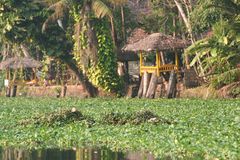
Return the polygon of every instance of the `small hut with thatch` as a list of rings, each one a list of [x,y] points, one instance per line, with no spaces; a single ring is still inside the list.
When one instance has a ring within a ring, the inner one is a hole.
[[[134,40],[131,38],[129,43],[123,47],[124,52],[129,52],[140,53],[140,75],[143,76],[139,90],[138,95],[140,97],[144,97],[153,98],[155,91],[157,83],[157,77],[158,77],[164,72],[169,72],[173,71],[176,73],[180,72],[179,71],[179,58],[178,51],[179,49],[183,49],[189,45],[190,44],[186,41],[181,39],[175,38],[169,35],[166,35],[162,33],[153,33],[142,38]],[[144,53],[148,54],[153,52],[155,52],[156,57],[155,58],[156,60],[155,65],[151,66],[145,65],[143,59],[143,53]],[[161,53],[165,52],[168,51],[174,52],[175,56],[175,63],[173,64],[165,64],[163,57]],[[149,75],[147,74],[152,74],[150,82],[150,86],[149,83]]]
[[[27,68],[37,68],[42,66],[42,64],[38,61],[35,60],[31,58],[23,57],[14,57],[12,58],[6,59],[6,60],[0,63],[0,70],[8,69],[12,69]]]
[[[16,78],[18,69],[20,69],[22,72],[22,69],[27,68],[38,68],[42,66],[42,64],[38,61],[35,60],[31,58],[25,57],[11,57],[13,58],[9,58],[4,61],[0,63],[0,70],[6,70],[6,76],[5,85],[7,89],[6,92],[6,96],[16,96],[17,85],[20,83],[23,84],[23,83],[16,81]],[[11,70],[15,70],[14,71],[13,77],[11,77]],[[36,81],[36,76],[34,73],[34,81]],[[11,88],[13,88],[12,94],[11,92]],[[32,82],[29,83],[33,83],[33,80]]]

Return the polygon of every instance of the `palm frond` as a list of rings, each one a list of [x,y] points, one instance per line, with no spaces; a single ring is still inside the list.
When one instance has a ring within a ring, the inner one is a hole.
[[[98,0],[94,0],[92,3],[92,9],[94,12],[97,18],[104,18],[102,17],[107,16],[111,18],[113,17],[112,13],[108,6],[103,3],[102,1]]]
[[[194,55],[196,52],[200,52],[206,49],[207,47],[207,49],[212,46],[208,43],[208,38],[200,40],[193,44],[185,50],[185,54],[188,55]]]
[[[190,65],[190,66],[194,66],[200,58],[201,58],[206,55],[207,55],[208,51],[204,51],[206,52],[198,52],[191,62]]]
[[[55,12],[51,15],[50,15],[44,23],[42,27],[42,32],[45,32],[47,28],[49,25],[49,24],[57,22],[59,19],[63,19],[67,14],[69,10],[67,1],[65,0],[58,0],[57,2],[49,6],[48,10],[52,10]]]

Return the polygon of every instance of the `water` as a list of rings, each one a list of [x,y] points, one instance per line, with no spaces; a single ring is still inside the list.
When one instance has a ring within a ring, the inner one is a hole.
[[[145,152],[114,152],[110,150],[106,149],[87,148],[67,150],[54,149],[38,150],[30,150],[18,149],[14,148],[2,149],[0,147],[0,160],[156,160],[152,154]]]

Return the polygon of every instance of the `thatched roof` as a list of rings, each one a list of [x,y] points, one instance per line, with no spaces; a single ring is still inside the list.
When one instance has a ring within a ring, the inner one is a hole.
[[[7,59],[6,60],[0,63],[0,68],[1,70],[10,68],[14,69],[21,68],[37,68],[42,66],[42,64],[38,61],[35,60],[31,58],[19,57],[15,57]]]
[[[127,44],[131,44],[135,43],[140,40],[148,36],[149,34],[144,30],[140,28],[135,28],[137,29],[134,29],[127,41]]]
[[[132,52],[143,51],[147,52],[159,50],[157,51],[164,51],[168,50],[181,49],[186,47],[191,44],[187,41],[186,41],[172,37],[173,36],[162,34],[164,33],[154,33],[134,43],[125,45],[123,48],[124,51],[128,51]]]

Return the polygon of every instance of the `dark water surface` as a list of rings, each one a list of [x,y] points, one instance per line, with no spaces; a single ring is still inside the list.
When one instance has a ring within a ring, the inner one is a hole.
[[[110,150],[106,149],[96,149],[90,148],[67,150],[54,149],[38,150],[30,150],[18,149],[14,148],[2,149],[0,147],[0,160],[157,160],[154,156],[149,153],[145,152],[114,152]]]

